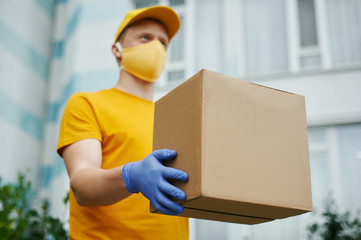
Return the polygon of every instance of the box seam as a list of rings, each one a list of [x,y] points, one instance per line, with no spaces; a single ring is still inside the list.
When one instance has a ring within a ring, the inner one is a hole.
[[[276,220],[272,218],[268,218],[253,216],[237,214],[222,212],[215,211],[202,209],[197,208],[185,207],[183,208],[187,209],[200,211],[214,213],[219,214],[230,215],[240,217],[244,217],[256,219],[268,220],[269,221]]]

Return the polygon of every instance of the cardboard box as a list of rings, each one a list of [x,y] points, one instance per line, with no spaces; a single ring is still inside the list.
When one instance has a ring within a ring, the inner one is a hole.
[[[183,170],[189,174],[189,181],[185,183],[173,183],[187,193],[187,199],[182,204],[186,210],[181,216],[238,223],[253,224],[284,218],[312,211],[312,204],[305,100],[302,96],[266,87],[205,70],[201,71],[166,95],[155,103],[154,136],[153,149],[167,148],[177,150],[177,158],[168,165]],[[157,212],[152,205],[151,212]]]

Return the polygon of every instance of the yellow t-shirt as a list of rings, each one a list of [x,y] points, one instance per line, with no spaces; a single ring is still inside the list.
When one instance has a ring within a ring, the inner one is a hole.
[[[65,108],[61,124],[57,151],[63,147],[85,138],[93,138],[101,141],[102,149],[102,168],[108,169],[123,165],[129,162],[141,160],[149,154],[152,150],[153,123],[154,113],[154,103],[113,88],[91,93],[76,93],[69,100]],[[149,201],[141,193],[135,194],[113,205],[100,207],[86,207],[78,205],[71,191],[69,198],[70,204],[70,239],[107,239],[111,240],[126,239],[188,239],[188,218],[153,214],[149,212]]]

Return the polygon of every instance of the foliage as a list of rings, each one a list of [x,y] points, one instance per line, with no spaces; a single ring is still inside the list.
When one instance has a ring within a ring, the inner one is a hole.
[[[25,240],[29,239],[34,240],[55,239],[59,240],[68,239],[66,230],[64,229],[63,224],[59,219],[51,217],[47,213],[48,206],[45,202],[42,207],[42,211],[41,215],[37,210],[29,208],[28,197],[31,190],[31,183],[25,178],[24,174],[20,173],[18,175],[18,180],[16,184],[3,184],[1,177],[0,178],[0,233],[1,239],[8,240]]]
[[[311,224],[307,227],[308,235],[308,239],[313,240],[313,239],[332,240],[361,240],[361,221],[357,218],[353,218],[348,210],[347,212],[341,213],[337,210],[337,207],[334,200],[330,199],[326,201],[326,205],[325,209],[321,214],[322,222],[315,222]]]

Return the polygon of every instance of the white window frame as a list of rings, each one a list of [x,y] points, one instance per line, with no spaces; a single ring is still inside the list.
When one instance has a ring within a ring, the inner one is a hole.
[[[169,90],[173,88],[182,82],[190,77],[194,74],[195,69],[194,58],[195,60],[194,42],[195,32],[194,15],[195,17],[194,10],[194,1],[190,0],[185,0],[184,5],[177,6],[173,6],[172,9],[180,16],[184,16],[184,22],[181,24],[184,24],[184,61],[172,62],[168,60],[166,68],[164,72],[158,81],[156,86],[161,90]],[[167,79],[168,73],[174,71],[184,71],[186,77],[180,82],[171,82]],[[170,0],[158,0],[158,4],[165,6],[170,6]],[[168,48],[168,56],[171,56],[171,50],[172,49]],[[133,7],[134,9],[136,0],[132,0]]]
[[[194,74],[194,65],[195,67],[194,61],[195,57],[194,48],[194,38],[195,34],[194,25],[194,10],[194,1],[190,0],[185,0],[184,5],[180,6],[176,6],[172,7],[180,16],[184,17],[184,22],[181,24],[184,24],[184,60],[182,61],[174,62],[168,61],[166,70],[165,75],[172,71],[184,71],[185,75],[185,79],[181,81],[182,82],[190,77]],[[161,86],[168,88],[172,88],[175,87],[174,84],[178,85],[180,82],[170,83],[166,76],[164,78],[166,83]],[[169,6],[169,0],[160,0],[161,4],[164,5]],[[169,56],[173,53],[169,52]]]
[[[339,153],[339,146],[338,141],[337,126],[330,126],[323,129],[325,136],[324,141],[320,142],[309,142],[309,150],[310,154],[315,153],[326,153],[328,157],[329,169],[329,174],[331,183],[330,184],[332,193],[332,197],[336,200],[338,206],[342,209],[344,209],[344,200],[342,196],[342,182],[341,173],[340,168],[341,170],[341,165]]]
[[[302,72],[307,70],[302,69],[300,58],[303,57],[320,56],[320,65],[317,69],[328,70],[331,68],[331,58],[330,53],[328,31],[326,15],[326,5],[325,0],[314,0],[315,9],[316,31],[317,36],[318,40],[318,47],[308,47],[302,48],[300,42],[300,32],[298,10],[298,0],[285,0],[286,7],[286,11],[287,30],[288,34],[287,38],[289,49],[288,48],[289,66],[289,72],[294,73]]]
[[[180,61],[173,62],[170,60],[172,53],[172,49],[168,47],[168,53],[169,59],[167,63],[167,67],[165,71],[166,76],[164,77],[166,80],[165,84],[163,85],[164,87],[170,84],[172,84],[167,77],[170,71],[171,72],[182,71],[186,72],[186,68],[185,64],[187,56],[185,51],[184,55],[184,59]],[[188,17],[186,13],[186,2],[185,0],[185,5],[172,7],[182,19],[183,16],[185,22],[181,24],[185,24],[184,29],[185,31],[187,27],[187,26],[186,22]],[[161,0],[163,4],[169,6],[169,0]],[[184,51],[186,48],[186,30],[184,33],[184,41],[185,39],[184,46]]]
[[[235,77],[242,76],[246,76],[246,61],[245,48],[244,29],[243,14],[244,9],[242,1],[227,0],[222,0],[221,4],[222,26],[221,31],[220,29],[222,40],[221,38],[222,49],[226,52],[234,50],[236,53],[236,59],[234,59],[237,63],[238,68],[235,73],[229,73],[235,75]],[[235,11],[239,14],[232,15],[232,18],[228,13],[231,11]],[[221,54],[222,63],[225,62],[225,56]],[[237,45],[234,45],[234,41],[238,43]],[[234,31],[234,29],[239,29],[239,31]],[[233,41],[229,39],[233,37]],[[219,67],[224,68],[224,65]],[[231,25],[233,27],[228,27]]]
[[[328,70],[332,67],[331,64],[331,60],[330,47],[328,29],[327,21],[326,6],[325,0],[315,0],[315,10],[318,39],[319,41],[319,46],[321,57],[321,65],[323,69]]]

